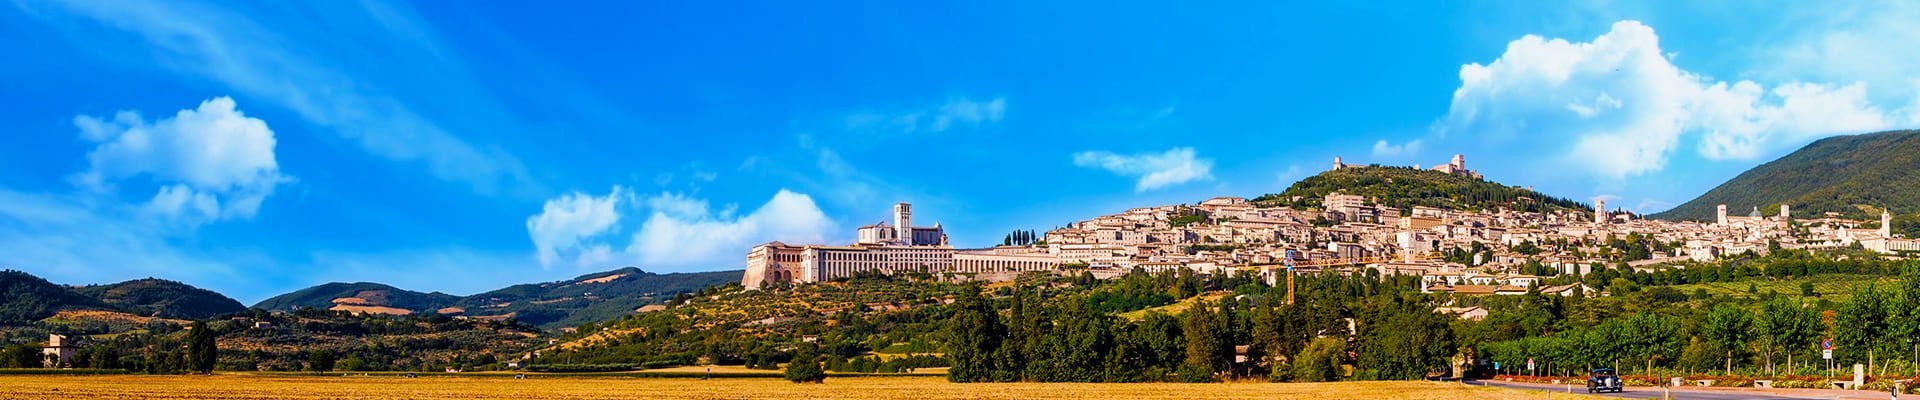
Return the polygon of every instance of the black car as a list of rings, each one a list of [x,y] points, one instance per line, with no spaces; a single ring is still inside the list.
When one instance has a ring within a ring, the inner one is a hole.
[[[1592,370],[1587,385],[1588,393],[1594,393],[1613,392],[1617,393],[1623,391],[1623,385],[1620,378],[1614,369],[1608,368],[1600,368]]]

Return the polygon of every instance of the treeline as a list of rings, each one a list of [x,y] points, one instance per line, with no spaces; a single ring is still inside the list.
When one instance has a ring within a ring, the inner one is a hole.
[[[726,299],[690,298],[672,310],[634,315],[607,323],[581,325],[575,333],[558,338],[563,341],[595,337],[596,345],[564,350],[543,351],[531,364],[632,364],[650,368],[690,365],[738,365],[760,369],[773,369],[792,360],[799,348],[810,348],[828,368],[882,371],[929,367],[919,357],[909,361],[873,360],[870,354],[882,351],[910,353],[935,351],[935,347],[925,342],[949,309],[937,304],[959,286],[920,278],[863,274],[834,283],[746,292],[737,290],[717,297]],[[809,297],[830,296],[853,305],[825,314],[794,309],[762,310],[756,307],[775,301],[775,297]],[[702,317],[702,311],[752,313],[778,311],[770,314],[755,314],[746,321],[719,321]],[[917,306],[890,310],[872,309],[867,304],[913,303]]]
[[[1074,382],[1212,381],[1231,378],[1263,377],[1275,381],[1316,381],[1338,379],[1414,379],[1448,372],[1447,358],[1457,352],[1446,316],[1435,314],[1412,278],[1326,275],[1300,278],[1299,304],[1284,304],[1285,289],[1269,287],[1246,276],[1234,278],[1208,277],[1202,290],[1228,290],[1219,299],[1195,299],[1177,316],[1155,311],[1135,321],[1098,310],[1089,295],[1071,292],[1055,295],[1041,288],[990,298],[978,291],[963,291],[955,301],[953,316],[947,320],[942,336],[952,365],[948,379],[957,382],[1021,381]]]
[[[1637,291],[1645,287],[1741,281],[1753,278],[1779,279],[1831,274],[1869,275],[1874,276],[1898,276],[1911,264],[1907,261],[1889,260],[1872,253],[1858,249],[1824,253],[1775,248],[1766,256],[1747,254],[1725,260],[1710,262],[1686,262],[1655,269],[1637,269],[1625,268],[1624,262],[1611,268],[1596,268],[1592,273],[1570,278],[1598,289],[1625,292]],[[1800,294],[1811,296],[1815,294],[1808,292]]]
[[[1650,374],[1662,371],[1745,373],[1760,375],[1818,374],[1819,341],[1824,338],[1834,338],[1836,364],[1868,364],[1870,373],[1920,372],[1920,361],[1913,350],[1920,347],[1920,270],[1908,264],[1904,278],[1890,285],[1864,284],[1842,303],[1762,294],[1757,301],[1740,301],[1725,297],[1681,295],[1653,290],[1600,299],[1518,302],[1491,302],[1485,305],[1492,311],[1486,320],[1460,323],[1481,359],[1500,362],[1503,373],[1524,373],[1523,364],[1529,358],[1546,365],[1538,372],[1565,375],[1603,365]],[[1738,271],[1739,266],[1718,267]]]
[[[1407,167],[1385,166],[1366,166],[1327,171],[1297,182],[1281,193],[1259,196],[1251,201],[1263,207],[1287,206],[1298,209],[1320,208],[1326,195],[1334,192],[1377,199],[1380,205],[1405,211],[1417,206],[1469,210],[1484,210],[1504,208],[1522,212],[1583,211],[1592,209],[1586,204],[1563,198],[1548,196],[1525,188],[1511,187],[1484,180]]]
[[[1016,230],[1006,235],[1003,239],[1002,246],[1023,246],[1035,243],[1035,242],[1041,239],[1038,234],[1031,230]]]

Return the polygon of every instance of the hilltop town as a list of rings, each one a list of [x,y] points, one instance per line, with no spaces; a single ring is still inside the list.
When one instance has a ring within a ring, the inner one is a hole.
[[[913,227],[910,204],[896,204],[892,223],[884,221],[859,228],[857,243],[840,246],[767,243],[750,249],[742,285],[748,288],[827,281],[865,273],[919,273],[959,280],[1005,281],[1024,273],[1043,271],[1111,278],[1136,269],[1153,272],[1184,268],[1207,274],[1257,273],[1272,283],[1285,271],[1354,273],[1367,270],[1383,275],[1421,276],[1422,291],[1467,294],[1522,294],[1532,290],[1561,295],[1602,295],[1577,283],[1542,288],[1543,274],[1586,274],[1605,267],[1651,268],[1682,261],[1704,262],[1739,254],[1765,255],[1778,249],[1816,249],[1858,246],[1885,254],[1920,251],[1920,240],[1898,237],[1890,230],[1892,215],[1883,210],[1879,221],[1848,220],[1833,214],[1795,218],[1789,205],[1779,205],[1775,214],[1762,213],[1760,205],[1720,205],[1715,221],[1663,221],[1607,208],[1603,199],[1588,207],[1539,207],[1549,199],[1527,189],[1513,188],[1519,195],[1506,202],[1452,206],[1394,206],[1380,198],[1332,191],[1317,199],[1269,195],[1252,201],[1238,197],[1218,197],[1191,204],[1136,208],[1055,228],[1032,240],[1011,236],[1000,246],[966,250],[950,246],[942,226]],[[1329,172],[1399,169],[1399,173],[1484,181],[1458,154],[1447,163],[1430,169],[1349,165],[1336,158]],[[1729,215],[1729,206],[1750,208],[1746,215]]]

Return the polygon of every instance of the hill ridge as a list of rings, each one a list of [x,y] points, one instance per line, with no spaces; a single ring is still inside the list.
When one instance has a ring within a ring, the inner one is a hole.
[[[1877,210],[1890,207],[1897,216],[1896,229],[1910,233],[1920,230],[1912,217],[1920,212],[1920,130],[1896,130],[1881,132],[1836,136],[1816,140],[1791,153],[1748,170],[1689,201],[1649,217],[1668,220],[1712,221],[1716,218],[1716,207],[1721,204],[1729,205],[1729,212],[1743,214],[1755,206],[1767,215],[1776,215],[1780,205],[1789,205],[1795,217],[1808,217],[1833,212],[1850,219],[1877,220]]]

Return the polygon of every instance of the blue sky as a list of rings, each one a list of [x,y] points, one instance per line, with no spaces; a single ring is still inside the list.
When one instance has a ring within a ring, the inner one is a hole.
[[[1392,2],[1367,5],[1229,2],[1174,7],[1146,2],[830,2],[819,4],[748,2],[463,3],[15,1],[1,8],[0,133],[0,264],[75,285],[156,276],[219,290],[247,302],[327,281],[370,281],[459,294],[631,265],[658,272],[740,269],[747,246],[766,241],[845,242],[854,227],[885,218],[890,203],[912,201],[918,221],[943,223],[958,246],[992,245],[1008,230],[1047,228],[1124,208],[1276,192],[1343,156],[1349,163],[1436,165],[1457,152],[1493,180],[1648,213],[1681,203],[1744,170],[1823,136],[1920,126],[1920,66],[1903,57],[1920,51],[1920,8],[1909,3],[1673,2]]]

